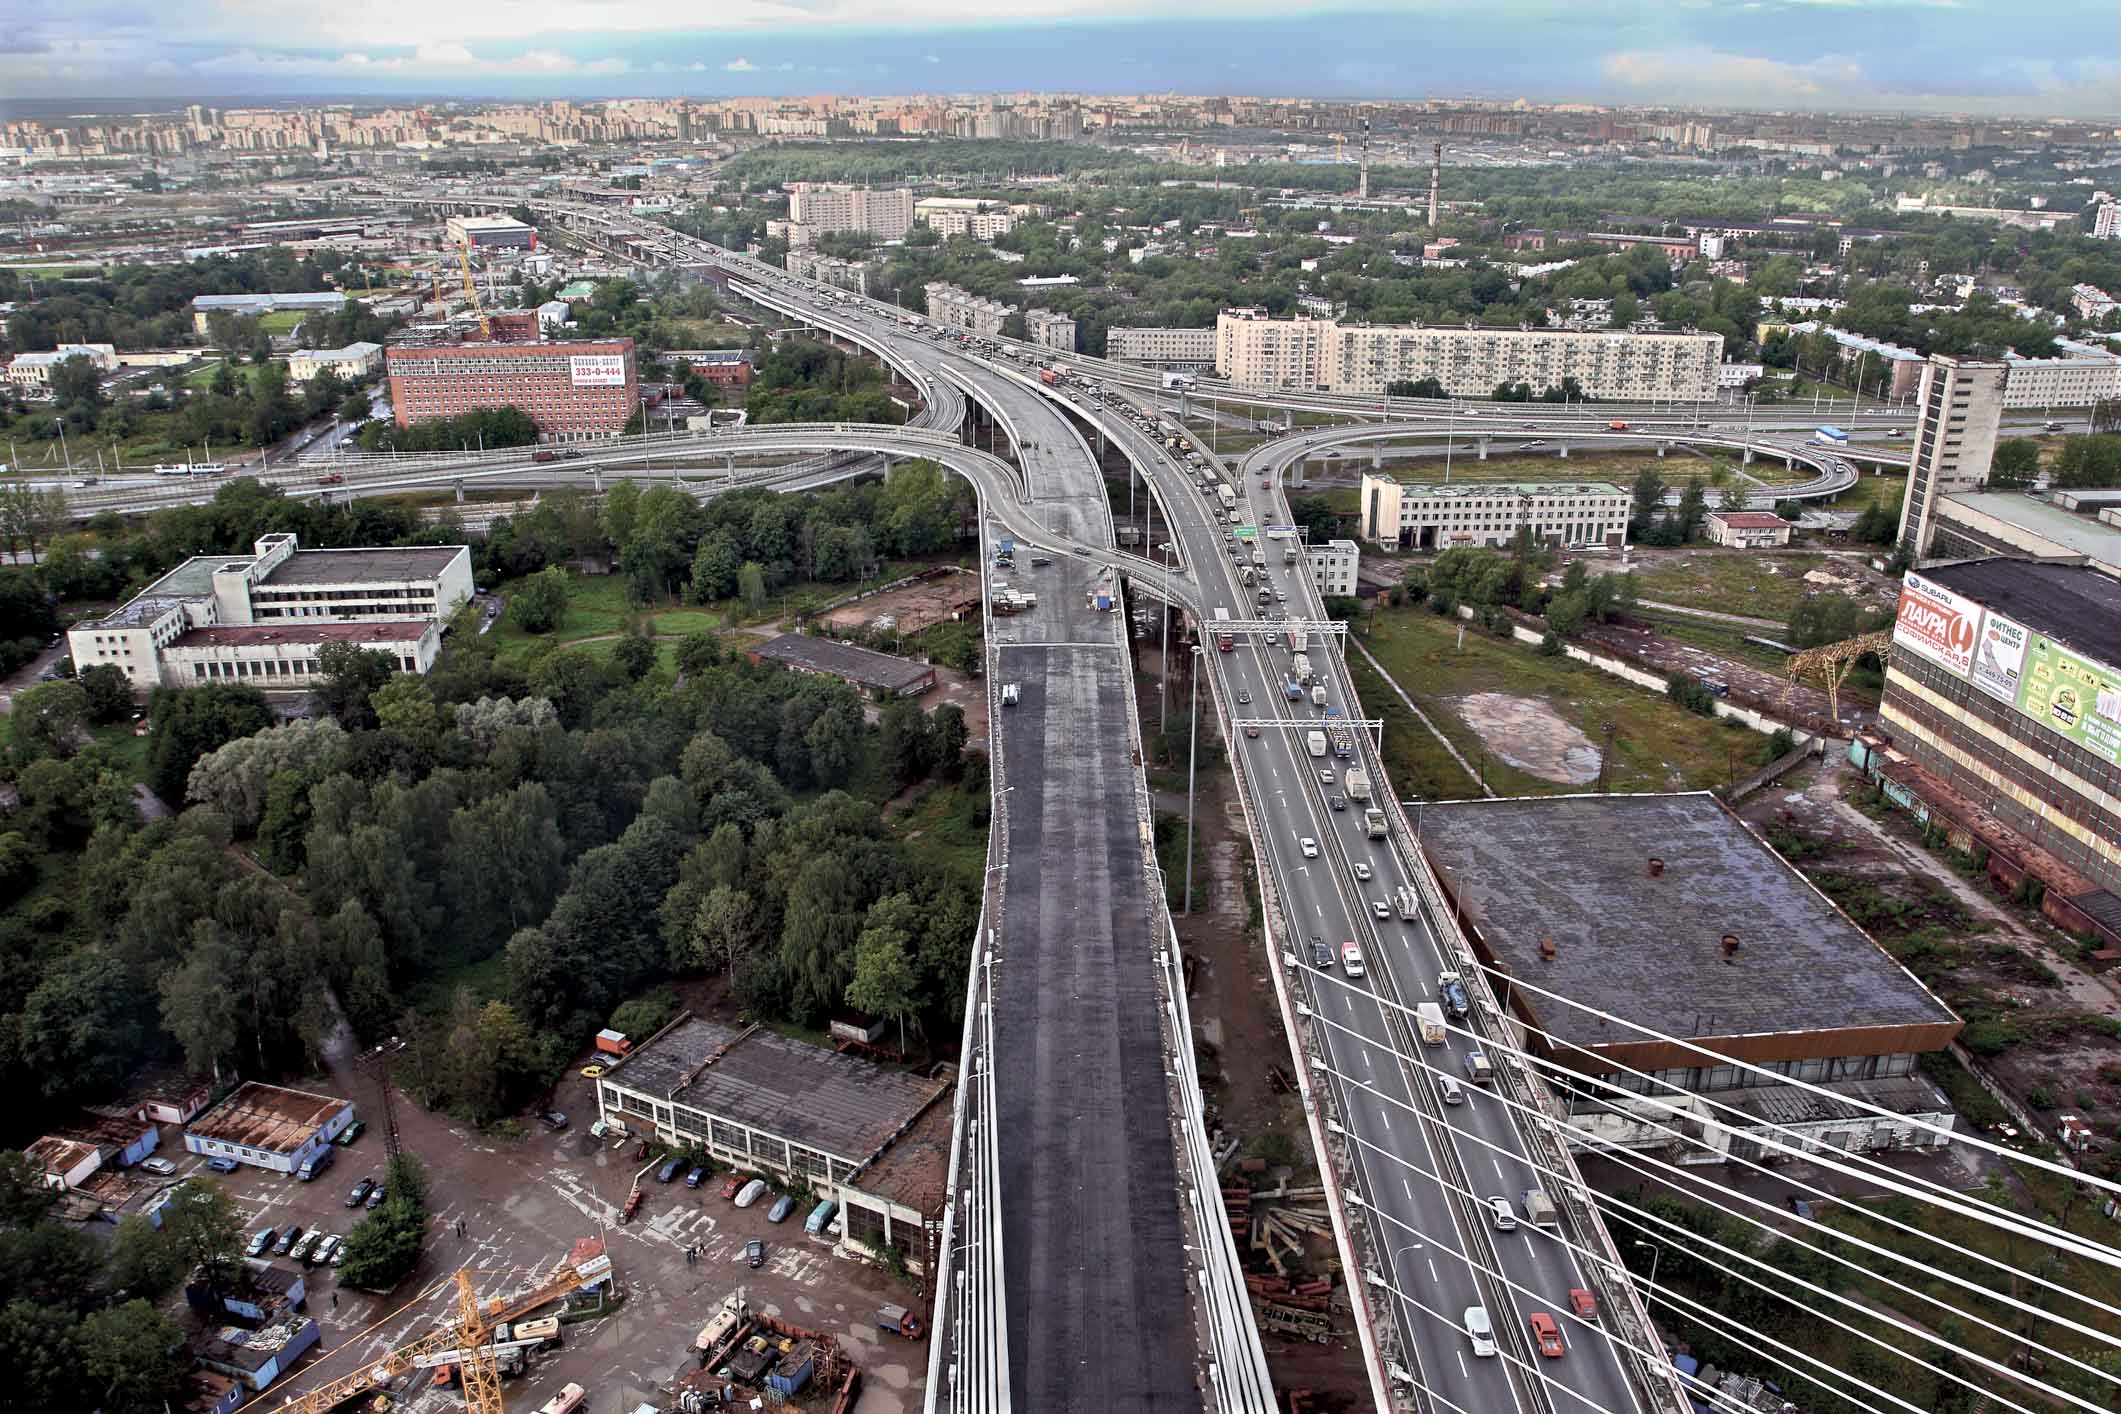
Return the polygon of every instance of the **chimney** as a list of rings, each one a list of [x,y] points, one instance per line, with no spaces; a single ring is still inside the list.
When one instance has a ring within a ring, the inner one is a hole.
[[[1648,858],[1646,869],[1647,875],[1653,878],[1661,876],[1664,870],[1665,862],[1661,857],[1652,856]]]
[[[1428,207],[1428,227],[1433,232],[1438,229],[1440,208],[1440,169],[1442,145],[1440,141],[1433,144],[1432,153],[1432,168]]]
[[[1552,962],[1557,958],[1557,948],[1552,936],[1545,936],[1540,941],[1540,951],[1543,961]]]
[[[1729,933],[1724,933],[1721,939],[1721,948],[1723,960],[1728,964],[1733,963],[1740,946],[1740,940],[1736,935]]]

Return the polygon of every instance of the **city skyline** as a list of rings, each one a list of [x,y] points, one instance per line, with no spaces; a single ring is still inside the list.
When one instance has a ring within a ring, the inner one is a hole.
[[[477,0],[442,8],[391,0],[354,10],[290,11],[254,0],[216,0],[149,10],[124,3],[89,3],[22,23],[0,42],[0,91],[19,99],[314,99],[320,89],[354,98],[756,97],[957,92],[1214,93],[1392,99],[1437,95],[1603,103],[2121,117],[2121,43],[2105,37],[2091,0],[1756,0],[1649,7],[1623,0],[1503,0],[1475,11],[1354,1],[1292,8],[1242,0],[1214,6],[1187,0],[1130,8],[1105,0],[1029,0],[1000,24],[967,0],[927,0],[885,8],[860,0],[744,1],[718,9],[716,27],[669,24],[666,10],[634,0]]]

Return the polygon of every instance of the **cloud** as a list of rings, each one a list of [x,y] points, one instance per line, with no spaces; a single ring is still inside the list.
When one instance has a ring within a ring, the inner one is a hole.
[[[929,65],[938,65],[942,62],[939,56],[932,53],[923,56],[924,62]]]
[[[750,73],[759,72],[759,67],[746,58],[740,57],[726,63],[722,66],[725,71],[735,73]]]
[[[1636,91],[1668,99],[1714,98],[1736,103],[1789,103],[1822,99],[1834,91],[1849,92],[1865,82],[1862,64],[1848,56],[1823,56],[1803,64],[1717,51],[1701,45],[1668,49],[1625,51],[1607,55],[1599,63],[1605,78]]]

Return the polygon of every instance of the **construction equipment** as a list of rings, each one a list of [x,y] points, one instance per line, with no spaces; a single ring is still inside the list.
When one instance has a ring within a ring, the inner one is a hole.
[[[469,1333],[464,1326],[465,1296],[469,1289],[469,1269],[458,1272],[459,1308],[457,1318],[437,1326],[433,1331],[348,1375],[319,1386],[279,1406],[280,1414],[323,1414],[345,1400],[379,1391],[413,1368],[421,1356],[484,1344],[483,1333],[499,1322],[508,1320],[568,1295],[582,1285],[585,1277],[572,1265],[563,1265],[550,1278],[525,1293],[491,1299],[481,1307],[474,1301],[471,1307],[473,1321]]]
[[[458,1327],[460,1345],[466,1357],[460,1364],[462,1390],[468,1414],[505,1414],[495,1354],[490,1342],[491,1325],[482,1314],[468,1269],[459,1269],[456,1275],[458,1294]]]
[[[1830,716],[1839,725],[1838,688],[1862,657],[1875,652],[1883,659],[1890,647],[1892,635],[1888,629],[1864,634],[1839,642],[1796,652],[1787,661],[1789,676],[1782,695],[1782,704],[1787,706],[1799,677],[1816,674],[1823,683],[1829,699]]]
[[[477,319],[482,340],[491,342],[492,334],[490,322],[479,299],[470,261],[470,247],[468,241],[459,241],[456,247],[461,270],[464,289]]]

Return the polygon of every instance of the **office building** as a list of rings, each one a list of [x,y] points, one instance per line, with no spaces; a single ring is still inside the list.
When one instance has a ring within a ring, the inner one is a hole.
[[[1304,553],[1314,584],[1323,596],[1352,597],[1356,595],[1359,564],[1359,546],[1353,540],[1335,539],[1306,547]]]
[[[318,676],[317,655],[327,643],[343,642],[388,653],[401,671],[425,673],[439,650],[440,625],[474,592],[469,546],[300,551],[292,534],[273,534],[256,541],[253,555],[198,555],[176,566],[114,612],[70,629],[69,650],[78,667],[116,666],[136,689],[214,681],[245,681],[266,690],[307,690]]]
[[[536,246],[536,228],[505,215],[470,216],[454,215],[447,219],[446,232],[450,246],[467,246],[474,250],[534,250]]]
[[[1733,548],[1751,549],[1788,546],[1793,525],[1781,517],[1767,512],[1717,510],[1709,512],[1705,520],[1704,535],[1710,543]]]
[[[1077,352],[1077,323],[1071,316],[1052,310],[1031,309],[1025,312],[1026,335],[1029,341],[1041,347],[1067,353]]]
[[[1423,811],[1421,844],[1476,955],[1531,1052],[1552,1062],[1573,1145],[1658,1151],[1699,1163],[1708,1153],[1755,1160],[1770,1153],[1756,1132],[1779,1125],[1832,1149],[1860,1151],[1929,1146],[1944,1142],[1906,1121],[1952,1127],[1952,1106],[1919,1074],[1918,1057],[1947,1048],[1963,1026],[1957,1016],[1711,794],[1705,792],[1429,802]],[[1713,1064],[1702,1049],[1744,1064]],[[1880,1116],[1845,1101],[1860,1101],[1891,1113]],[[1707,1141],[1696,1147],[1673,1130]]]
[[[545,442],[568,442],[613,437],[623,432],[639,406],[635,347],[630,337],[604,340],[393,345],[385,351],[391,404],[397,425],[457,416],[472,410],[512,406],[530,415]]]
[[[1432,551],[1464,547],[1508,547],[1526,527],[1539,543],[1563,546],[1600,546],[1616,550],[1625,545],[1632,502],[1629,491],[1609,483],[1465,483],[1453,485],[1407,484],[1390,477],[1365,473],[1360,486],[1361,538],[1384,548]]]
[[[1008,317],[1017,312],[1017,307],[975,295],[956,286],[940,282],[930,282],[924,286],[928,317],[945,326],[964,329],[983,336],[992,337],[1001,335]]]
[[[1214,328],[1114,327],[1106,331],[1106,358],[1154,367],[1170,366],[1211,367],[1215,362],[1217,332]]]
[[[1370,325],[1307,317],[1276,319],[1260,309],[1223,310],[1216,325],[1216,369],[1231,382],[1289,389],[1382,394],[1389,383],[1436,377],[1452,396],[1489,396],[1498,385],[1525,383],[1537,394],[1573,379],[1587,396],[1620,400],[1712,400],[1715,395],[1723,345],[1720,334]]]
[[[597,1086],[600,1117],[625,1131],[652,1135],[670,1149],[691,1148],[735,1169],[772,1174],[788,1191],[837,1200],[846,1212],[846,1240],[878,1252],[895,1248],[915,1272],[928,1262],[926,1226],[939,1215],[949,1146],[950,1082],[925,1079],[859,1056],[805,1043],[756,1025],[740,1028],[686,1015],[610,1063]],[[882,1033],[864,1030],[851,1039],[874,1042]],[[834,1036],[845,1038],[847,1022],[834,1022]]]
[[[303,313],[338,313],[353,296],[337,291],[324,292],[199,295],[192,300],[194,331],[203,334],[210,332],[210,317],[217,312],[242,317],[258,317],[275,312],[292,311]]]
[[[1946,355],[1931,356],[1917,394],[1918,419],[1911,453],[1909,485],[1903,504],[1897,540],[1917,560],[1926,554],[1938,505],[1945,496],[1976,489],[1987,480],[2005,399],[2008,365],[2000,361],[1964,359]]]
[[[804,229],[807,244],[817,236],[846,231],[863,232],[885,241],[903,239],[914,221],[914,198],[907,188],[879,189],[827,183],[797,182],[790,185],[789,222]]]
[[[2043,878],[2048,892],[2121,926],[2121,776],[2121,581],[2087,566],[1992,558],[1924,568],[1905,577],[1878,720],[1879,773],[1976,836],[1990,853],[2007,855],[2020,873]]]
[[[120,364],[113,345],[105,343],[67,343],[48,351],[36,351],[16,354],[7,366],[7,379],[23,392],[48,389],[52,371],[60,364],[74,358],[86,359],[100,374],[113,372]]]
[[[383,345],[371,342],[357,342],[338,349],[296,350],[288,356],[288,376],[294,382],[306,382],[327,369],[344,380],[351,381],[377,372],[383,365]]]
[[[208,1157],[219,1157],[285,1174],[296,1173],[306,1161],[330,1148],[332,1140],[356,1118],[353,1104],[347,1100],[256,1082],[247,1082],[186,1126],[184,1140],[186,1151]]]
[[[2072,287],[2072,308],[2081,318],[2091,321],[2100,321],[2118,306],[2116,300],[2102,289],[2087,283],[2080,283]]]

